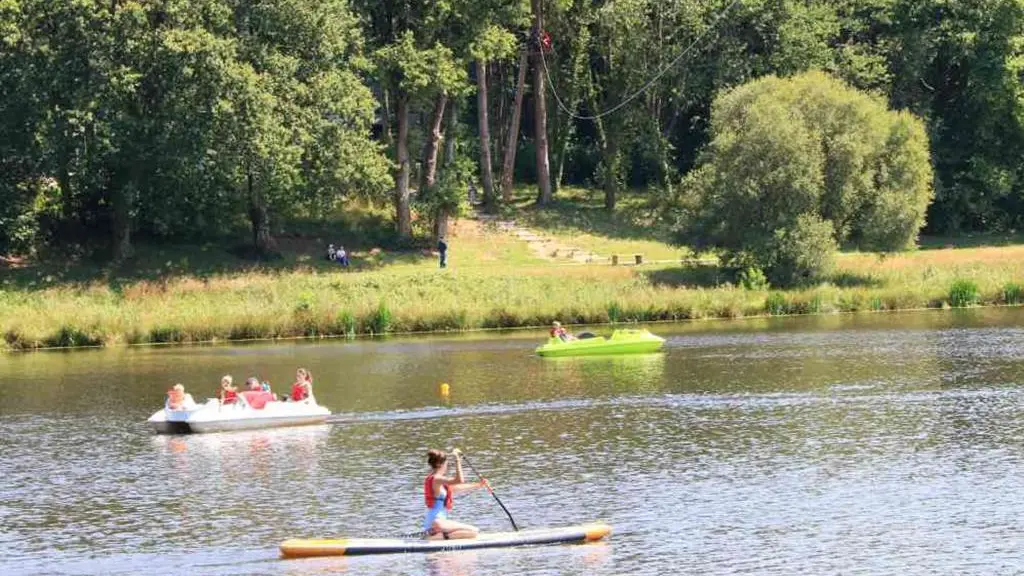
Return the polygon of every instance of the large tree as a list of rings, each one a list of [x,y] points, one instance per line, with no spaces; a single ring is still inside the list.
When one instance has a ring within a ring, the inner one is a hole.
[[[864,249],[891,251],[906,249],[915,242],[933,193],[927,137],[922,122],[908,113],[888,111],[883,100],[858,91],[823,73],[812,72],[785,79],[770,76],[723,93],[716,99],[712,117],[713,139],[704,153],[700,166],[687,180],[694,195],[680,228],[681,240],[697,249],[714,248],[721,250],[727,263],[762,267],[774,283],[789,284],[811,279],[825,271],[827,260],[820,257],[831,253],[837,244],[851,244]]]

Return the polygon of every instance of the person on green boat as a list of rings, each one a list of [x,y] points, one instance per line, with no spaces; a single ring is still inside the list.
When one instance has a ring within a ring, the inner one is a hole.
[[[575,337],[568,333],[564,328],[559,321],[553,321],[551,331],[550,329],[550,334],[552,338],[558,338],[563,341],[575,340]]]

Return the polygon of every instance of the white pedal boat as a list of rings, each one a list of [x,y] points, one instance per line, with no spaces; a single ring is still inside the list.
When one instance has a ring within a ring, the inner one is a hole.
[[[219,399],[211,398],[204,404],[195,404],[179,410],[172,410],[166,406],[152,415],[147,422],[152,429],[159,433],[200,433],[320,424],[324,423],[331,413],[327,408],[318,405],[313,397],[298,402],[270,399],[270,393],[244,391],[238,393],[238,401],[228,404],[222,404]]]

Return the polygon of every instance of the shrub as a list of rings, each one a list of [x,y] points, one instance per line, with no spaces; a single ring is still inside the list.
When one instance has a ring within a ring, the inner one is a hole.
[[[968,307],[976,304],[980,301],[978,285],[971,280],[955,280],[949,290],[949,302],[952,307]]]
[[[612,323],[615,323],[619,322],[623,315],[622,309],[619,303],[614,301],[607,304],[606,309],[608,321]]]
[[[371,314],[366,326],[371,334],[384,334],[390,331],[393,321],[392,313],[386,304],[382,300],[379,304],[377,309]]]
[[[699,252],[709,248],[719,249],[726,261],[745,266],[755,265],[763,269],[772,285],[787,285],[811,279],[830,268],[835,247],[842,242],[878,251],[904,250],[914,244],[933,194],[927,134],[921,120],[905,112],[889,111],[884,100],[857,90],[821,72],[810,72],[788,78],[765,77],[719,94],[712,105],[711,140],[701,155],[701,163],[683,180],[683,192],[675,206],[676,240]]]
[[[769,288],[769,283],[767,278],[761,268],[754,266],[748,266],[739,272],[737,276],[737,281],[745,290],[764,290]]]
[[[763,259],[769,262],[769,278],[771,283],[782,286],[790,286],[802,284],[824,277],[830,273],[834,266],[837,246],[833,237],[833,228],[831,224],[812,214],[804,214],[799,216],[794,226],[776,231],[773,241]]]
[[[772,292],[766,298],[764,308],[767,313],[771,315],[786,315],[789,311],[789,307],[784,294],[780,292]]]
[[[1024,303],[1024,287],[1014,282],[1009,282],[1004,285],[1002,292],[1002,299],[1005,304],[1015,305]]]

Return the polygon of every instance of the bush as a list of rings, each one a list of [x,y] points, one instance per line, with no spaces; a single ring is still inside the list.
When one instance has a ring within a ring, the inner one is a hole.
[[[618,302],[614,302],[607,303],[606,309],[608,321],[612,323],[618,323],[623,316],[623,312],[621,307]]]
[[[789,311],[789,306],[784,294],[780,292],[773,292],[766,297],[764,308],[767,313],[771,315],[786,315]]]
[[[1003,303],[1011,305],[1016,305],[1024,303],[1024,288],[1019,284],[1012,282],[1010,282],[1004,285],[1002,292]]]
[[[949,292],[949,301],[951,306],[956,307],[968,307],[977,304],[980,300],[978,287],[976,283],[970,280],[956,280],[951,286]]]
[[[680,198],[675,205],[676,240],[699,252],[710,248],[720,250],[726,262],[762,268],[773,285],[799,283],[819,276],[832,266],[832,253],[840,243],[884,252],[902,250],[913,245],[933,195],[928,139],[922,121],[908,113],[889,111],[883,99],[856,90],[821,72],[811,72],[788,78],[766,77],[719,94],[712,106],[711,140],[702,153],[699,165],[684,179]]]
[[[737,277],[738,284],[747,290],[764,290],[770,287],[767,277],[761,269],[755,266],[749,266],[740,271]]]
[[[393,320],[391,311],[384,302],[380,302],[376,311],[371,314],[366,325],[370,333],[375,335],[384,334],[390,331]]]
[[[762,259],[768,262],[769,278],[772,284],[782,286],[800,285],[828,275],[834,267],[837,246],[834,239],[832,224],[810,214],[799,215],[794,226],[776,231],[773,241]]]

